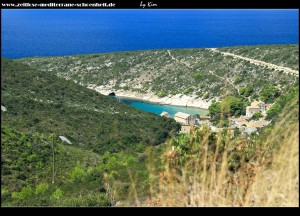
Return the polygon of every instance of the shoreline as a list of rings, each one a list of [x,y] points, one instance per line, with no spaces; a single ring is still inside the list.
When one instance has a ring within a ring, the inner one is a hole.
[[[104,86],[97,86],[93,84],[89,84],[86,88],[92,89],[104,95],[108,96],[109,93],[114,92],[116,97],[124,97],[154,103],[164,105],[170,105],[184,107],[198,108],[202,109],[207,110],[211,103],[211,100],[196,99],[195,97],[191,96],[184,95],[178,94],[168,97],[168,96],[164,97],[160,97],[156,96],[153,92],[144,94],[137,92],[121,90],[112,90],[112,88]]]

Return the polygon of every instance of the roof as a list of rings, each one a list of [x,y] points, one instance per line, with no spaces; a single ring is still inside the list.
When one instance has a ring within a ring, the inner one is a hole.
[[[254,101],[251,103],[251,107],[258,107],[259,104],[264,103],[260,101]]]
[[[265,107],[267,107],[271,106],[271,104],[264,104]]]
[[[165,111],[163,111],[160,115],[162,116],[169,115],[169,113]]]
[[[247,128],[259,127],[259,124],[256,122],[251,121],[247,124]]]
[[[177,112],[174,117],[176,117],[186,119],[192,115],[181,112]]]
[[[246,108],[246,112],[247,110],[250,111],[250,109],[261,109],[257,106],[247,106]]]
[[[245,122],[246,120],[242,118],[238,118],[240,119],[237,119],[234,121],[239,123],[240,122]]]

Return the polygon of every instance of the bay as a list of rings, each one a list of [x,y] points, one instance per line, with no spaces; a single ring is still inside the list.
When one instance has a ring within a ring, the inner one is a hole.
[[[139,100],[123,97],[119,97],[115,96],[117,97],[112,97],[114,98],[118,101],[129,105],[147,112],[155,113],[155,114],[159,115],[164,111],[168,112],[171,116],[173,119],[174,115],[178,112],[182,112],[193,115],[198,114],[202,116],[208,113],[208,110],[198,108],[179,106],[165,105]]]

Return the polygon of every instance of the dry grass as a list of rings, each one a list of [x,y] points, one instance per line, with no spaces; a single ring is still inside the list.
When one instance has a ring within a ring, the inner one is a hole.
[[[197,139],[201,139],[202,147],[197,158],[192,159],[185,167],[176,166],[176,160],[167,160],[165,171],[158,174],[158,182],[151,186],[152,195],[150,199],[144,202],[139,202],[135,204],[138,206],[299,206],[299,121],[288,121],[296,116],[298,120],[298,106],[292,110],[288,109],[282,114],[282,120],[276,123],[269,136],[257,146],[255,154],[254,161],[243,163],[237,172],[233,173],[228,170],[228,165],[230,150],[234,145],[239,152],[239,148],[249,144],[247,140],[233,141],[227,140],[226,145],[227,147],[224,152],[220,154],[217,147],[214,152],[209,151],[208,140],[208,136],[199,136],[196,131],[190,140],[193,142]],[[273,143],[279,143],[278,147],[272,147]]]
[[[296,115],[298,115],[298,110],[288,110],[284,114],[285,117],[276,125],[271,135],[267,141],[267,143],[271,143],[277,141],[281,143],[280,149],[274,153],[271,166],[268,170],[267,166],[262,166],[257,174],[245,199],[245,205],[249,206],[299,206],[299,122],[288,125],[288,120],[292,118]]]

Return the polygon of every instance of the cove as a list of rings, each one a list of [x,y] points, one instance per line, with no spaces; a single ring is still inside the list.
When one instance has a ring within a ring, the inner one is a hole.
[[[188,107],[178,106],[168,105],[164,105],[141,100],[137,100],[132,98],[121,97],[115,96],[114,98],[118,101],[134,107],[142,110],[148,112],[154,113],[158,115],[159,115],[164,111],[168,112],[171,115],[172,119],[177,112],[182,112],[187,113],[193,115],[198,114],[202,116],[208,113],[208,110],[198,108]]]

